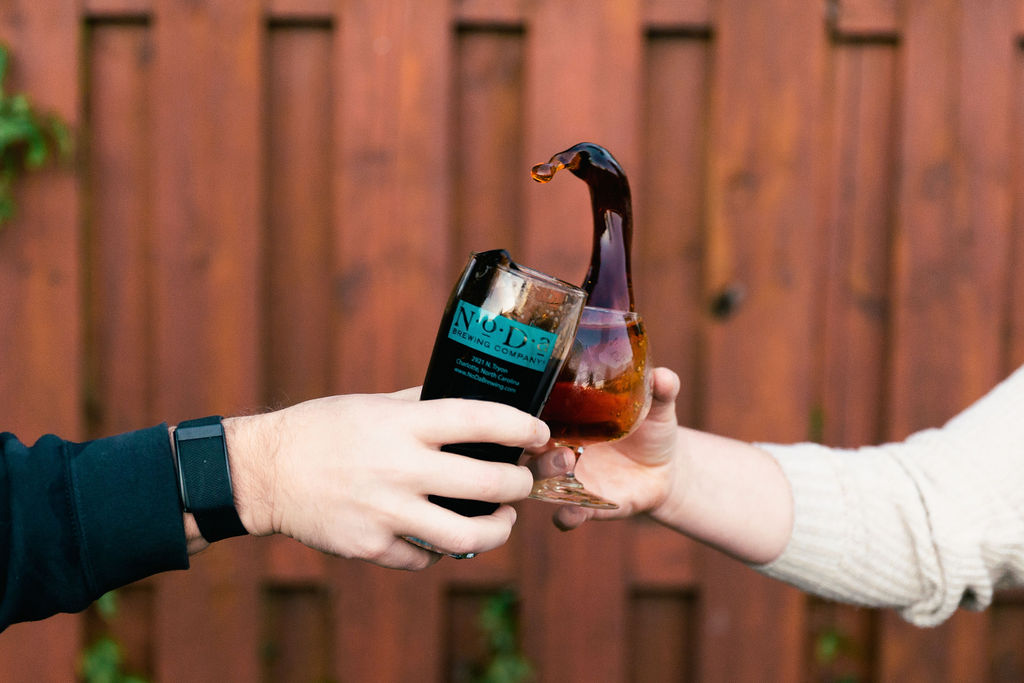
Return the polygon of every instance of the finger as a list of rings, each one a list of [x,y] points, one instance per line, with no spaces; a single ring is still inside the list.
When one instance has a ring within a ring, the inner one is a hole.
[[[593,513],[585,508],[571,505],[566,505],[558,508],[553,515],[553,521],[556,527],[563,531],[569,531],[579,527],[590,518]]]
[[[473,556],[499,547],[507,541],[516,518],[516,512],[511,506],[502,505],[493,514],[476,517],[466,517],[427,502],[410,523],[410,527],[407,535],[423,540],[448,554]]]
[[[416,408],[419,415],[418,432],[426,441],[440,445],[449,443],[490,442],[513,446],[541,446],[551,437],[547,425],[537,418],[507,405],[490,402],[462,399],[436,399],[417,403]]]
[[[551,478],[566,473],[572,469],[574,457],[570,448],[560,447],[545,452],[531,459],[528,465],[536,478]]]
[[[414,571],[422,570],[434,564],[441,559],[441,555],[416,546],[396,537],[393,542],[380,554],[375,557],[367,559],[368,561],[379,566],[395,569]]]
[[[533,477],[527,468],[512,464],[486,461],[448,452],[429,453],[419,459],[417,471],[412,474],[417,487],[421,493],[502,503],[519,501],[527,497],[532,489]]]
[[[677,398],[681,385],[681,381],[678,375],[670,369],[665,367],[658,367],[653,372],[653,400],[654,404],[673,404]]]

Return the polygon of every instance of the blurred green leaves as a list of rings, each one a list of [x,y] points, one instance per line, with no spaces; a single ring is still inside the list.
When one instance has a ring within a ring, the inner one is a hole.
[[[9,94],[5,86],[10,60],[10,51],[0,43],[0,225],[12,217],[15,210],[13,187],[16,178],[23,172],[41,167],[53,156],[60,158],[69,158],[71,149],[71,135],[67,126],[55,116],[36,112],[24,94]]]
[[[120,645],[111,635],[105,634],[97,638],[82,651],[79,660],[79,673],[84,683],[146,683],[146,679],[123,672],[124,656]],[[117,613],[117,591],[111,591],[98,598],[92,606],[105,624],[109,624]]]
[[[484,605],[479,615],[479,626],[488,643],[489,657],[484,669],[476,679],[477,683],[522,683],[533,679],[533,671],[529,662],[519,650],[518,643],[518,621],[517,616],[518,596],[515,591],[508,589],[499,592],[490,598]]]

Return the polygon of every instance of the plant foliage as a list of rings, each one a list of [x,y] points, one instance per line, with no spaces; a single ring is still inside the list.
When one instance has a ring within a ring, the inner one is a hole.
[[[83,683],[147,683],[144,678],[124,673],[124,658],[120,644],[108,633],[97,638],[82,651],[79,660],[79,673]],[[117,614],[116,590],[103,595],[94,603],[93,608],[105,624],[109,624]]]
[[[5,85],[10,58],[9,50],[0,43],[0,225],[13,216],[15,207],[12,191],[14,181],[21,172],[42,167],[52,155],[66,158],[70,153],[71,137],[67,126],[55,116],[36,112],[24,94],[8,94]]]
[[[490,598],[483,607],[479,615],[479,626],[487,641],[489,653],[489,660],[476,679],[476,683],[523,683],[534,679],[534,672],[528,660],[519,650],[517,637],[518,627],[517,611],[518,597],[514,590],[508,589],[500,592]]]

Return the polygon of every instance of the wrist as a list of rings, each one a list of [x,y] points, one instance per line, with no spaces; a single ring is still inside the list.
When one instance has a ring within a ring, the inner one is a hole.
[[[692,449],[689,444],[690,430],[676,426],[676,437],[669,463],[669,473],[665,478],[668,482],[662,498],[648,512],[649,516],[658,522],[685,534],[687,532],[686,513],[692,489],[698,483],[688,462],[692,455]]]
[[[261,536],[274,534],[272,496],[272,466],[276,448],[277,434],[271,423],[273,414],[226,418],[223,422],[236,509],[243,524],[250,534]]]

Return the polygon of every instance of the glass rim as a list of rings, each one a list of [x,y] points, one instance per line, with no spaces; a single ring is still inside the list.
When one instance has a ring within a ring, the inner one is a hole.
[[[584,302],[588,293],[581,287],[528,266],[524,266],[510,259],[509,264],[498,263],[493,266],[501,271],[528,279],[536,280],[545,285],[561,290],[565,290],[567,294],[584,297]],[[474,252],[474,257],[482,252]]]
[[[614,309],[596,306],[592,306],[588,304],[584,306],[581,316],[581,321],[587,318],[593,318],[602,319],[614,317],[620,317],[628,319],[642,319],[641,314],[634,310]]]

